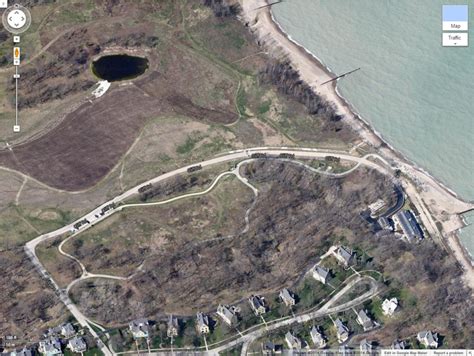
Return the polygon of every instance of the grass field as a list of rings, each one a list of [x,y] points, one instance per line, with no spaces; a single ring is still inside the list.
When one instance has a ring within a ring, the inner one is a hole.
[[[67,242],[64,246],[64,250],[80,258],[90,272],[99,273],[108,273],[126,276],[130,274],[151,255],[170,248],[174,245],[181,245],[202,240],[235,234],[244,228],[243,216],[253,199],[253,193],[234,177],[225,177],[215,189],[206,196],[194,198],[188,198],[162,206],[131,208],[115,215],[91,229]]]

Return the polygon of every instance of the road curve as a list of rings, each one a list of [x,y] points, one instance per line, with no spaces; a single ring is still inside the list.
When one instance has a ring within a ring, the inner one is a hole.
[[[357,167],[362,165],[389,175],[390,171],[384,166],[376,163],[366,157],[361,157],[353,156],[345,152],[341,152],[322,150],[310,148],[282,148],[260,147],[233,151],[205,161],[200,162],[177,169],[161,175],[142,183],[132,188],[117,196],[111,200],[104,203],[87,214],[73,222],[57,230],[41,235],[25,244],[24,248],[27,255],[43,277],[49,280],[61,300],[72,314],[77,320],[81,326],[87,327],[90,333],[95,337],[102,352],[107,356],[112,355],[109,349],[102,342],[90,324],[95,324],[84,316],[72,302],[66,292],[60,288],[39,260],[36,254],[36,247],[41,243],[45,241],[71,232],[77,222],[86,219],[92,223],[83,227],[82,231],[105,219],[115,211],[111,210],[100,216],[103,208],[113,203],[117,204],[139,194],[138,190],[141,186],[149,184],[154,184],[187,172],[188,168],[200,164],[202,168],[230,161],[248,159],[255,153],[263,153],[277,157],[281,154],[294,154],[296,158],[303,158],[307,159],[316,158],[324,158],[327,156],[337,157],[344,160],[355,162]],[[242,182],[252,188],[245,179],[237,175]]]

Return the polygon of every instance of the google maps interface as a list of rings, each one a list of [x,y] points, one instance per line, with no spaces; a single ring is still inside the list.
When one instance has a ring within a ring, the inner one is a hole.
[[[471,0],[202,0],[0,0],[0,325],[0,355],[56,355],[351,355],[474,356],[474,201],[473,46],[469,44],[474,5]]]

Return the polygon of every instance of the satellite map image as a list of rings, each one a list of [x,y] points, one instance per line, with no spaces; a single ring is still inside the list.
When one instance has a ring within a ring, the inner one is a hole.
[[[474,356],[474,47],[468,43],[474,8],[474,0],[61,0],[0,0],[0,355],[299,355]]]

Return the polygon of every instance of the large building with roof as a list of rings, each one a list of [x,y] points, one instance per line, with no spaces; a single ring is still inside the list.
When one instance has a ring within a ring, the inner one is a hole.
[[[407,210],[402,210],[395,215],[395,218],[399,224],[402,230],[404,235],[408,241],[418,240],[423,238],[423,233],[415,217],[411,211]]]

